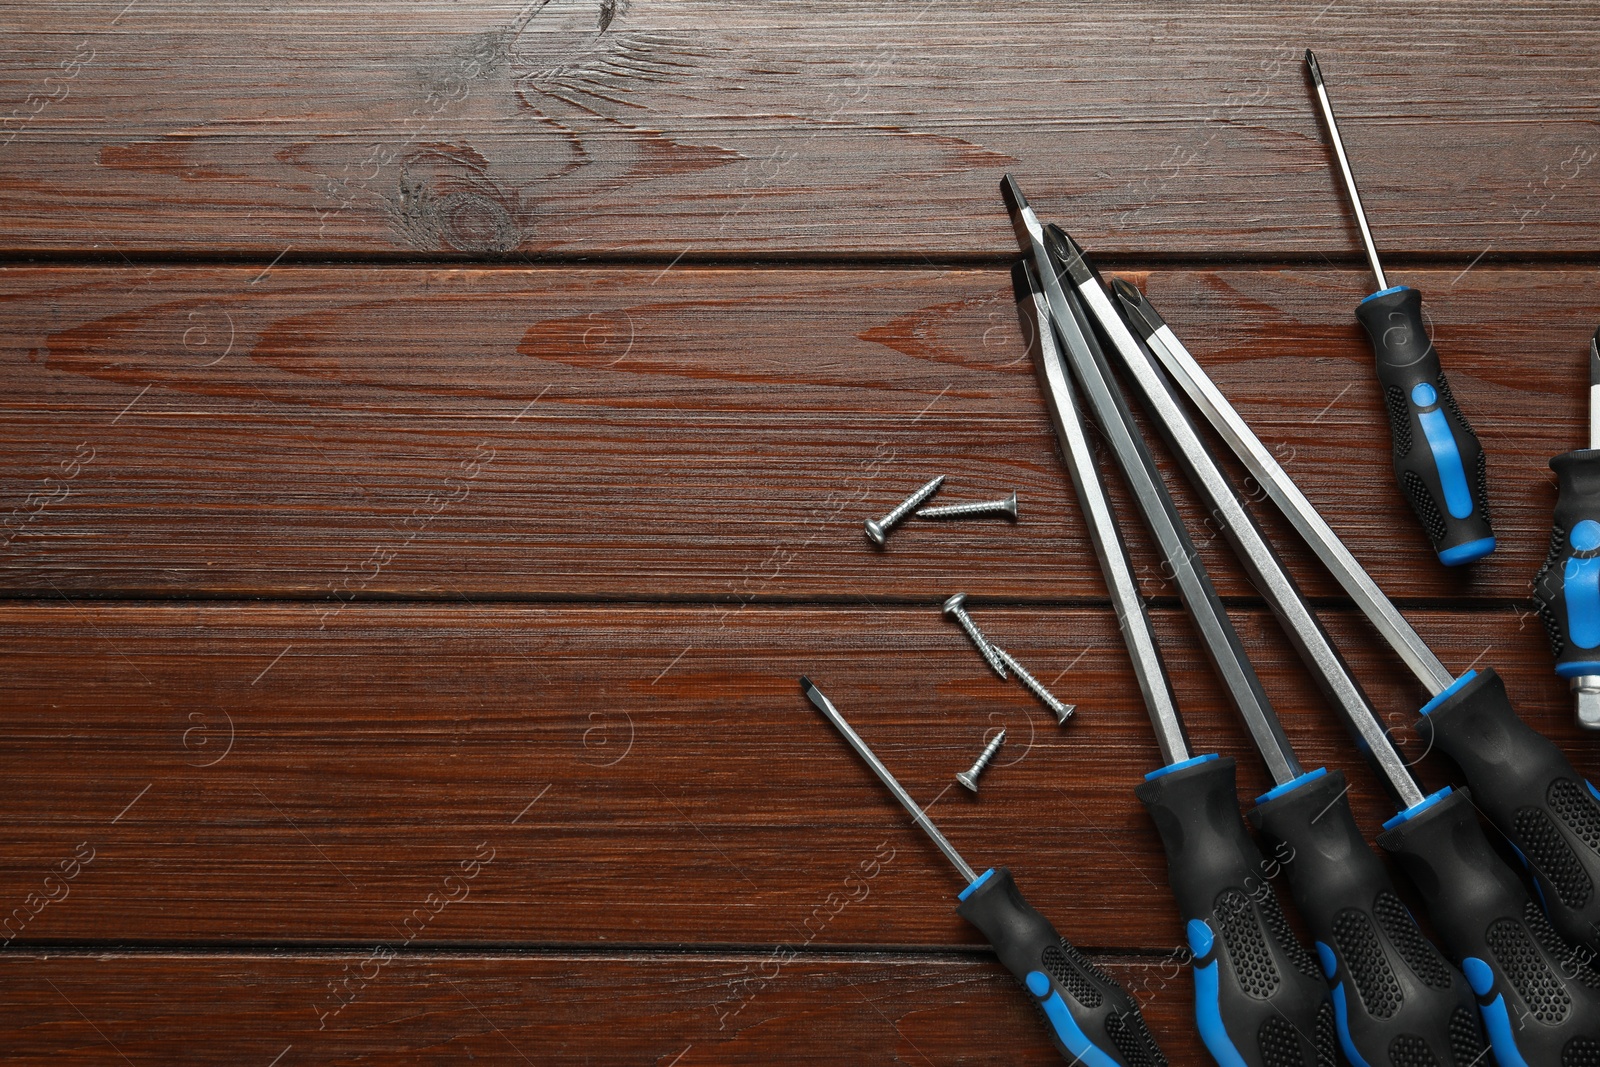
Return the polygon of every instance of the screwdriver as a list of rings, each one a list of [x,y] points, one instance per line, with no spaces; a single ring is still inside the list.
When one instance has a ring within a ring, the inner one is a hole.
[[[1525,724],[1512,708],[1503,683],[1493,668],[1472,669],[1455,679],[1358,562],[1142,295],[1136,296],[1139,307],[1130,314],[1153,351],[1347,593],[1431,695],[1416,726],[1429,750],[1436,746],[1460,767],[1481,809],[1528,863],[1550,920],[1562,936],[1600,953],[1600,793],[1577,773],[1555,745]]]
[[[1071,380],[1060,354],[1047,303],[1031,261],[1014,267],[1013,279],[1021,315],[1034,340],[1035,365],[1065,463],[1072,479],[1152,723],[1163,762],[1136,791],[1158,828],[1167,857],[1168,875],[1193,956],[1196,1020],[1202,1040],[1219,1066],[1314,1067],[1334,1061],[1334,1014],[1321,973],[1308,952],[1289,932],[1277,896],[1263,874],[1263,858],[1249,836],[1238,810],[1235,760],[1213,753],[1193,756],[1114,513],[1104,491]]]
[[[1496,542],[1489,520],[1485,455],[1479,441],[1455,401],[1422,318],[1420,292],[1406,285],[1390,286],[1383,271],[1325,87],[1322,71],[1309,48],[1304,57],[1378,288],[1359,303],[1355,313],[1371,340],[1392,434],[1394,470],[1401,489],[1414,510],[1442,563],[1454,567],[1492,553]]]
[[[978,928],[994,947],[1000,960],[1029,992],[1048,1025],[1051,1041],[1065,1060],[1088,1067],[1166,1067],[1168,1061],[1153,1040],[1136,1005],[1126,991],[1072,946],[1024,899],[1009,870],[1002,866],[977,874],[826,697],[807,677],[799,678],[804,693],[854,749],[969,884],[958,896],[957,913]]]
[[[1500,1064],[1577,1064],[1600,1049],[1600,978],[1588,964],[1593,955],[1564,944],[1514,873],[1492,851],[1472,810],[1471,790],[1442,790],[1412,804],[1387,822],[1377,844],[1395,855],[1424,898],[1436,929],[1461,965],[1477,999]],[[1327,542],[1305,532],[1326,525],[1138,290],[1124,281],[1114,285],[1126,318],[1256,478],[1326,562],[1349,553],[1328,530]],[[1371,599],[1384,610],[1374,615],[1380,629],[1410,634],[1407,662],[1432,660],[1432,654],[1352,558],[1346,587],[1359,602]],[[1363,744],[1365,755],[1392,782],[1395,773],[1379,752]],[[1357,989],[1366,991],[1357,966],[1351,967]],[[1397,1064],[1404,1061],[1393,1044],[1389,1051]],[[1346,571],[1334,570],[1344,583]]]
[[[1556,675],[1568,679],[1576,694],[1577,718],[1581,727],[1600,731],[1600,557],[1600,474],[1600,329],[1596,330],[1590,349],[1590,419],[1588,448],[1570,451],[1549,461],[1558,478],[1558,493],[1548,555],[1534,579],[1534,596],[1557,662]]]
[[[1270,704],[1230,690],[1245,721],[1269,717],[1274,729],[1251,728],[1276,784],[1260,798],[1250,820],[1287,849],[1290,889],[1313,934],[1332,995],[1338,1039],[1352,1063],[1408,1065],[1415,1062],[1468,1063],[1482,1051],[1469,986],[1424,937],[1400,900],[1383,865],[1367,847],[1349,809],[1343,773],[1302,769],[1285,739],[1275,752],[1265,739],[1283,737]],[[1149,402],[1153,414],[1219,523],[1324,689],[1408,804],[1425,800],[1326,635],[1233,492],[1159,382],[1141,376],[1140,353],[1080,249],[1053,225],[1045,239],[1069,286],[1062,294],[1079,323],[1080,344],[1064,330],[1080,379],[1120,401],[1120,395],[1088,321],[1089,314],[1100,322]],[[1237,643],[1218,632],[1232,628],[1150,455],[1122,404],[1099,404],[1102,426],[1120,405],[1125,428],[1109,433],[1113,449],[1213,658],[1238,656],[1240,672],[1252,670]]]

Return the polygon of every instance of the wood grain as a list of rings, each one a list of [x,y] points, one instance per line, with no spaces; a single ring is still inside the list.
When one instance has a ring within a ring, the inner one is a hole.
[[[278,1055],[282,1064],[449,1063],[587,1065],[602,1061],[678,1067],[796,1063],[1059,1065],[1024,994],[995,961],[982,955],[875,953],[818,954],[780,946],[763,953],[540,953],[487,957],[454,951],[374,957],[372,949],[303,953],[35,955],[0,955],[0,1009],[9,1024],[0,1047],[27,1062],[160,1064],[268,1063]],[[1098,962],[1141,997],[1147,1020],[1174,1064],[1201,1063],[1204,1055],[1193,1032],[1190,982],[1160,957],[1099,957]]]
[[[1007,169],[1092,249],[1135,254],[1357,256],[1359,244],[1309,98],[1299,57],[1307,44],[1319,49],[1382,247],[1393,256],[1595,255],[1600,185],[1598,30],[1584,8],[1552,2],[1518,4],[1514,17],[1482,4],[1418,14],[1371,1],[1290,8],[1258,0],[1177,10],[1155,0],[1120,0],[1088,6],[1041,3],[757,3],[561,0],[526,3],[276,4],[198,21],[188,3],[114,0],[74,6],[70,21],[45,4],[8,11],[0,50],[0,251],[311,256],[320,253],[592,256],[1005,256],[1015,249],[995,187]]]
[[[326,614],[320,605],[125,605],[78,602],[0,608],[10,711],[0,778],[10,783],[10,829],[0,847],[0,901],[11,912],[82,847],[92,853],[60,902],[25,911],[8,933],[15,943],[419,940],[554,945],[806,943],[813,946],[976,946],[982,941],[946,906],[960,881],[801,696],[795,679],[804,672],[823,687],[976,866],[1010,864],[1037,906],[1087,949],[1166,953],[1179,935],[1158,842],[1131,789],[1159,759],[1110,610],[973,609],[981,626],[1081,710],[1064,730],[1018,686],[998,681],[937,609],[574,607],[355,605]],[[1535,619],[1454,611],[1418,616],[1446,664],[1499,667],[1523,716],[1565,745],[1576,765],[1593,773],[1596,738],[1575,731],[1568,696],[1551,672]],[[1233,614],[1305,765],[1349,767],[1357,819],[1373,831],[1391,812],[1270,619],[1254,608]],[[1242,799],[1270,785],[1178,612],[1158,611],[1158,627],[1195,748],[1238,755]],[[1340,613],[1327,621],[1382,714],[1420,757],[1409,727],[1424,696],[1359,621]],[[975,800],[951,782],[996,726],[1011,738]],[[873,866],[870,903],[830,912],[866,866]],[[1426,785],[1449,781],[1450,771],[1431,756],[1418,764]],[[421,910],[445,892],[470,895],[470,906]]]
[[[1105,598],[1104,586],[1058,457],[1004,272],[633,270],[193,269],[101,270],[13,270],[0,279],[0,366],[9,392],[0,413],[0,588],[24,595],[379,597],[925,601],[956,590],[1011,600]],[[1370,353],[1348,310],[1359,276],[1327,271],[1176,271],[1134,275],[1377,580],[1395,597],[1523,599],[1545,550],[1555,487],[1547,458],[1583,442],[1586,345],[1595,323],[1595,271],[1503,271],[1406,272],[1426,292],[1452,382],[1488,448],[1498,553],[1467,571],[1440,568],[1395,487]],[[943,502],[1021,492],[1022,523],[907,524],[883,554],[869,548],[860,527],[936,472],[948,475]],[[1257,511],[1309,592],[1324,597],[1338,590],[1265,503]],[[1187,517],[1226,593],[1250,593],[1224,545],[1203,533],[1204,512],[1186,502]],[[1117,492],[1149,594],[1172,595],[1126,500]]]

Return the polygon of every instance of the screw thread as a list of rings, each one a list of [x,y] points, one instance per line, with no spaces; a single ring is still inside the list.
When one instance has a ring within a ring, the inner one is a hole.
[[[896,525],[921,504],[933,495],[939,489],[945,476],[941,475],[932,479],[907,498],[879,521],[879,526],[886,530]]]
[[[1056,697],[1010,654],[996,645],[995,650],[1002,660],[1017,676],[1020,683],[1042,701],[1056,716],[1059,723],[1065,723],[1075,710],[1075,705],[1065,704]]]
[[[1002,680],[1008,680],[1006,664],[997,655],[996,648],[981,632],[964,609],[957,607],[948,611],[967,634],[985,660]]]
[[[1017,516],[1016,496],[1013,494],[1007,498],[994,500],[925,508],[917,512],[917,517],[929,519],[956,519],[987,516],[997,514],[1013,518]]]
[[[969,776],[976,778],[988,765],[1003,744],[1006,736],[1003,728],[992,741],[987,744],[967,772]]]

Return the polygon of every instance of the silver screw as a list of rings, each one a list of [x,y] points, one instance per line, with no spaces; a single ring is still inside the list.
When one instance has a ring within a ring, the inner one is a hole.
[[[966,598],[966,593],[957,593],[948,599],[943,606],[944,615],[953,619],[962,627],[986,661],[1002,680],[1008,680],[1006,665],[997,657],[993,646],[978,629],[962,606]]]
[[[1006,651],[998,646],[993,646],[996,653],[1016,674],[1020,683],[1040,699],[1056,716],[1059,724],[1064,724],[1075,711],[1075,705],[1064,704],[1051,693],[1046,688]]]
[[[936,519],[960,519],[982,517],[993,515],[1003,515],[1014,521],[1018,518],[1017,494],[1014,490],[1008,498],[995,500],[927,508],[916,512],[917,518]]]
[[[967,771],[959,773],[955,776],[958,782],[974,794],[978,792],[978,778],[1005,741],[1005,732],[1003,728],[994,739],[990,741]]]
[[[877,520],[866,520],[865,525],[866,536],[875,545],[881,548],[885,546],[888,533],[921,504],[934,494],[940,488],[945,476],[941,475],[934,478],[920,488],[885,516]]]

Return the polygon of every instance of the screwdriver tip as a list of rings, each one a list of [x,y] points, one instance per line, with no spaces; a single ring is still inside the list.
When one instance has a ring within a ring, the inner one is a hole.
[[[1323,78],[1320,66],[1313,52],[1308,48],[1304,53],[1305,62],[1315,83],[1319,85],[1323,84]]]
[[[802,675],[799,679],[800,684],[803,691],[809,692],[815,688],[815,687],[808,677]]]
[[[1082,284],[1094,277],[1094,269],[1088,262],[1084,251],[1071,236],[1058,225],[1051,223],[1045,229],[1047,251],[1056,262],[1058,271],[1065,271],[1075,284]]]
[[[1600,328],[1597,329],[1591,341],[1590,368],[1590,387],[1600,385]]]
[[[1112,288],[1122,307],[1129,324],[1147,340],[1165,325],[1164,321],[1138,288],[1124,279],[1117,278],[1112,280]]]
[[[1010,212],[1015,213],[1024,209],[1028,206],[1028,202],[1020,187],[1011,174],[1005,173],[1000,184],[1003,197]]]

